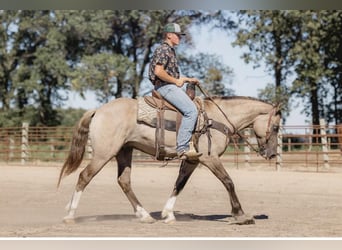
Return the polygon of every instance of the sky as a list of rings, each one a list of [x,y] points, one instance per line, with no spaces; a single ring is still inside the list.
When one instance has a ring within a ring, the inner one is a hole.
[[[233,37],[229,36],[224,32],[216,30],[209,31],[205,28],[200,29],[196,28],[191,30],[194,41],[194,49],[198,52],[222,55],[222,60],[225,64],[233,69],[234,75],[232,83],[229,87],[235,91],[235,95],[244,96],[257,97],[258,89],[261,89],[265,87],[267,83],[272,83],[275,81],[265,72],[265,68],[261,67],[253,70],[253,65],[247,64],[240,58],[245,48],[233,47],[231,44]],[[70,93],[69,100],[67,106],[78,108],[90,109],[99,107],[101,105],[96,100],[94,94],[90,93],[86,93],[86,100],[82,100],[77,93]],[[300,113],[300,107],[291,111],[290,116],[287,116],[285,125],[295,126],[300,125],[308,125],[310,120]]]

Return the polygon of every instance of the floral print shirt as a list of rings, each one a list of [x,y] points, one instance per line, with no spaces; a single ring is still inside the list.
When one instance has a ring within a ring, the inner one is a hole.
[[[178,79],[180,75],[176,56],[175,49],[165,42],[159,46],[155,51],[149,68],[149,78],[152,83],[157,87],[159,87],[170,83],[166,82],[165,82],[160,79],[156,76],[154,71],[156,65],[163,65],[165,71],[171,76]]]

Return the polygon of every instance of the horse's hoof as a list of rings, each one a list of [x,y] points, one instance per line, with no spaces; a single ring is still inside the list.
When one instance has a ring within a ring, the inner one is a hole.
[[[76,223],[74,218],[70,218],[67,217],[63,218],[63,223],[66,224],[75,224]]]
[[[163,210],[161,214],[161,217],[162,219],[167,217],[169,213],[169,211],[165,210]]]
[[[233,224],[242,225],[246,225],[255,224],[255,221],[253,217],[246,215],[242,215],[240,216],[235,216],[233,220],[229,221],[228,224],[233,225]]]
[[[165,224],[172,224],[176,222],[176,220],[173,216],[173,218],[166,218],[164,221]]]
[[[156,219],[152,218],[154,217],[148,216],[146,217],[140,218],[140,222],[143,223],[147,223],[151,224],[156,222]]]

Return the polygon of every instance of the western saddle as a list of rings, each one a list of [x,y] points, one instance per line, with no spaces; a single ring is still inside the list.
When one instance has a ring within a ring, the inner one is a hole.
[[[156,109],[157,118],[156,121],[156,137],[155,141],[156,153],[156,160],[165,160],[166,155],[165,146],[165,122],[164,115],[166,110],[170,110],[176,112],[176,135],[177,135],[181,121],[183,116],[181,112],[175,107],[164,99],[156,90],[152,90],[152,96],[145,96],[144,99],[147,104],[152,107]],[[187,85],[186,92],[189,97],[194,101],[195,95],[195,85],[188,83]]]

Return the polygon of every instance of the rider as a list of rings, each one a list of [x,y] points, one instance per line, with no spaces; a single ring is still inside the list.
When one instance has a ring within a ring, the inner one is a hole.
[[[177,137],[177,153],[180,159],[196,159],[202,155],[189,146],[193,131],[197,121],[198,112],[196,107],[192,100],[188,96],[181,88],[186,82],[197,84],[199,83],[198,79],[180,76],[176,55],[174,47],[178,45],[182,36],[185,35],[181,30],[180,26],[176,23],[169,23],[164,27],[163,42],[155,51],[149,67],[149,78],[154,85],[154,89],[165,99],[173,105],[184,115],[180,125]]]

